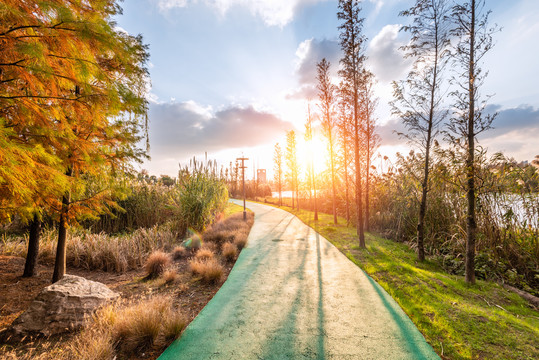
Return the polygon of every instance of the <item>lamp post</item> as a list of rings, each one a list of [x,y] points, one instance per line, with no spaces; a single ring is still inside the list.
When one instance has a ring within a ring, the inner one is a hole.
[[[244,161],[249,160],[248,158],[242,157],[240,158],[235,159],[237,160],[241,160],[242,163],[240,168],[242,169],[242,176],[243,196],[243,219],[246,220],[246,201],[245,182],[245,169],[248,168],[244,165]]]

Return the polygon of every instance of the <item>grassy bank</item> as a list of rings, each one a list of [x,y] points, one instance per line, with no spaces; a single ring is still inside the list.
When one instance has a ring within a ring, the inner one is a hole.
[[[492,282],[480,281],[474,286],[466,285],[463,277],[448,274],[436,263],[430,260],[420,264],[416,260],[416,255],[407,245],[389,240],[370,234],[366,234],[367,249],[359,250],[355,228],[346,226],[346,220],[339,217],[340,225],[333,225],[333,216],[319,213],[319,220],[314,222],[313,212],[303,210],[297,211],[287,207],[281,207],[295,215],[322,235],[374,279],[396,300],[440,356],[445,359],[539,359],[539,312],[533,309],[517,295]]]

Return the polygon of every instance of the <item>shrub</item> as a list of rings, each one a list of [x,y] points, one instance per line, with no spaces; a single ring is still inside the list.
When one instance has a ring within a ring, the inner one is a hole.
[[[201,260],[206,260],[211,259],[214,257],[214,253],[210,250],[205,248],[202,248],[198,250],[195,256],[196,259]]]
[[[156,278],[161,275],[170,264],[171,263],[171,259],[169,255],[161,251],[156,251],[149,256],[146,262],[145,267],[146,272],[148,278],[153,279],[151,278]]]
[[[224,272],[223,266],[215,259],[203,260],[198,260],[196,259],[189,262],[190,269],[193,274],[201,276],[201,280],[206,283],[216,283],[222,280]]]
[[[202,249],[206,249],[211,251],[216,254],[217,246],[214,242],[206,242],[202,245]]]
[[[237,247],[233,244],[228,242],[222,245],[222,255],[229,261],[233,261],[235,257],[236,257],[238,252]]]

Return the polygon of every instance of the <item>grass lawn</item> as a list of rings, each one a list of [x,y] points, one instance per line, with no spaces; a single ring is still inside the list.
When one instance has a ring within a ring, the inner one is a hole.
[[[302,210],[298,211],[285,206],[281,208],[294,214],[305,223],[313,228],[331,242],[352,261],[373,278],[396,300],[440,356],[444,359],[539,359],[539,312],[531,308],[528,303],[517,295],[492,282],[480,281],[474,286],[467,285],[462,276],[449,275],[433,261],[418,262],[416,254],[406,245],[366,233],[366,249],[359,249],[355,227],[346,226],[346,219],[339,218],[340,225],[333,225],[333,216],[319,213],[319,220],[314,222],[313,212]]]

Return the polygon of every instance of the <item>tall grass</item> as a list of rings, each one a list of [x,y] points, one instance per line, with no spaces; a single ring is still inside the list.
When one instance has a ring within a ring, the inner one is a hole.
[[[216,163],[210,161],[205,164],[193,158],[188,166],[184,167],[180,171],[178,183],[179,192],[174,199],[174,205],[177,212],[178,225],[180,233],[185,234],[189,228],[199,232],[204,231],[225,208],[228,198],[228,193],[225,181],[219,174]]]
[[[130,234],[110,235],[103,233],[96,234],[84,229],[74,229],[68,233],[66,261],[68,265],[89,270],[101,270],[111,272],[121,272],[142,267],[150,254],[157,250],[171,251],[178,242],[176,234],[169,225],[161,225],[146,229],[139,229]],[[53,264],[55,258],[57,235],[57,231],[48,229],[43,232],[40,244],[40,262]],[[24,236],[10,239],[4,239],[0,246],[0,254],[26,257],[28,237]]]
[[[87,221],[83,223],[84,227],[88,228],[97,233],[103,232],[110,233],[120,233],[133,231],[140,228],[150,228],[156,225],[163,224],[173,218],[174,212],[170,205],[171,199],[177,196],[179,189],[175,186],[169,186],[157,183],[157,184],[148,183],[142,180],[133,181],[128,184],[128,196],[124,199],[117,199],[116,202],[119,207],[118,209],[112,209],[110,214],[102,215],[98,221]]]
[[[510,160],[498,154],[488,160],[483,152],[477,167],[478,176],[477,223],[478,229],[476,247],[476,274],[479,278],[505,281],[531,292],[539,294],[539,195],[532,185],[537,183],[539,175],[533,167],[520,167]],[[464,270],[467,202],[462,184],[466,181],[461,166],[455,154],[437,149],[431,176],[425,225],[425,243],[426,251],[437,258],[447,271],[461,275]],[[371,194],[372,206],[370,222],[376,231],[395,240],[404,241],[415,247],[420,190],[419,182],[422,163],[421,156],[412,152],[407,156],[400,156],[394,166],[390,167],[388,172],[376,176]]]

